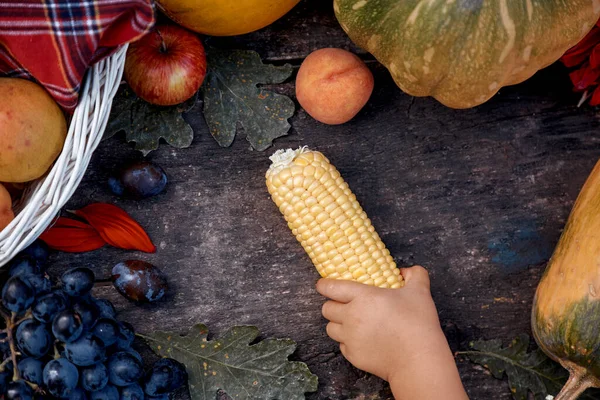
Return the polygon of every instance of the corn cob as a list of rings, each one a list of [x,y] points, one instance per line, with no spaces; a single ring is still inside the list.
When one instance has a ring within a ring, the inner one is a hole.
[[[337,170],[322,153],[304,148],[296,149],[279,150],[270,157],[272,164],[266,174],[266,182],[270,195],[287,221],[290,228],[309,256],[322,277],[357,281],[366,284],[386,288],[398,288],[403,286],[404,282],[399,269],[346,182]]]

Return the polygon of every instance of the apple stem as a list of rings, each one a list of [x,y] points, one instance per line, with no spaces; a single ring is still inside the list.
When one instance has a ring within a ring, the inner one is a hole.
[[[167,47],[163,37],[159,29],[156,29],[156,31],[158,35],[159,36],[161,41],[160,50],[162,53],[166,53],[167,51]]]

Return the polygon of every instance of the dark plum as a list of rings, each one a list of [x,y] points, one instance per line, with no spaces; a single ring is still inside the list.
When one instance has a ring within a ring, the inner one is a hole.
[[[165,189],[167,182],[167,175],[161,167],[155,164],[146,161],[142,161],[130,165],[122,170],[117,176],[109,178],[108,184],[112,192],[117,195],[139,199],[150,197],[159,194]]]
[[[128,260],[115,265],[112,270],[112,279],[114,287],[125,297],[133,302],[144,303],[158,301],[163,297],[168,288],[166,275],[158,268],[151,264],[140,260]]]

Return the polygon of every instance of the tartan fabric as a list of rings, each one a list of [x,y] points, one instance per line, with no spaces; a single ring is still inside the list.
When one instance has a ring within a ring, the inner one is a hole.
[[[24,78],[36,81],[44,86],[64,110],[72,112],[77,104],[78,92],[85,73],[89,66],[112,53],[117,46],[136,40],[149,30],[155,21],[152,0],[0,0],[0,76]]]

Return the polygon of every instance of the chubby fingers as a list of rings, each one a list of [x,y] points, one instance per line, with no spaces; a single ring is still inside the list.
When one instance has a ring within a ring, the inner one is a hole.
[[[340,303],[348,303],[362,293],[373,288],[371,287],[354,281],[327,279],[320,279],[317,283],[316,290],[322,295]]]
[[[345,305],[336,301],[331,300],[326,302],[325,302],[322,308],[322,313],[323,317],[324,317],[330,321],[342,324],[343,320],[344,310]]]
[[[335,341],[339,343],[343,343],[343,329],[342,325],[334,322],[329,322],[326,327],[326,331],[329,337]]]
[[[407,285],[423,285],[430,289],[430,283],[429,274],[426,269],[419,265],[414,266],[409,268],[401,268],[401,273]]]

